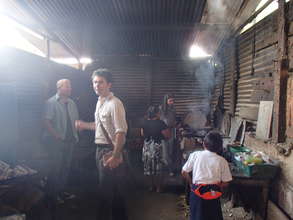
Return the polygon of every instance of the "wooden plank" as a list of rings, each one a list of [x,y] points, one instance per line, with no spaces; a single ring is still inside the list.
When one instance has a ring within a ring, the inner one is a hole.
[[[258,118],[256,132],[256,137],[260,139],[267,140],[269,139],[270,135],[272,118],[273,106],[273,102],[271,101],[261,101],[259,107]]]
[[[287,125],[286,134],[289,138],[293,138],[293,77],[290,77],[288,81],[287,92],[287,102],[286,123]]]
[[[286,30],[285,26],[286,26],[285,4],[285,0],[279,0],[278,23],[279,24],[278,29],[278,61],[277,70],[274,75],[274,106],[273,137],[273,141],[276,143],[285,141],[286,116],[286,92],[288,72],[288,68],[287,43],[288,38]]]
[[[237,48],[236,45],[237,42],[235,41],[238,39],[234,38],[233,41],[233,45],[231,53],[233,54],[232,59],[232,68],[233,68],[231,76],[231,80],[232,84],[231,87],[230,104],[230,109],[229,111],[233,117],[235,114],[236,103],[237,89],[237,79],[239,75],[238,61],[237,58],[238,51],[235,49]]]

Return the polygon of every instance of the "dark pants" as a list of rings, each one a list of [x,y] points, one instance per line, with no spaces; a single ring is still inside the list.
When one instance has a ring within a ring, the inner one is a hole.
[[[176,148],[175,143],[176,145],[176,129],[174,128],[170,128],[171,136],[168,140],[165,141],[165,145],[163,145],[163,148],[167,148],[162,150],[164,151],[163,153],[165,158],[163,158],[167,161],[168,165],[168,171],[169,173],[177,171],[176,170],[176,160],[178,155],[176,155]],[[165,152],[166,150],[166,154]]]
[[[49,194],[55,198],[57,197],[58,193],[60,193],[63,189],[64,191],[65,186],[67,183],[70,170],[71,166],[72,156],[74,143],[72,142],[68,142],[58,141],[50,138],[46,139],[46,146],[50,161],[49,167],[48,184],[48,190]]]
[[[223,220],[222,212],[221,208],[220,199],[207,200],[203,199],[198,196],[193,192],[190,192],[190,220]],[[198,186],[192,185],[193,190]]]
[[[107,152],[111,151],[111,148],[104,145],[97,145],[96,157],[96,161],[98,170],[99,182],[99,206],[97,219],[102,220],[128,220],[127,216],[125,200],[124,195],[125,187],[124,189],[125,169],[124,165],[121,165],[117,168],[111,170],[103,165],[102,156]]]

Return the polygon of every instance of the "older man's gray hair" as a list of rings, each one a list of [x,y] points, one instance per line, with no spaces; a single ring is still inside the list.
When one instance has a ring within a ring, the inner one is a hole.
[[[56,84],[56,88],[59,89],[67,82],[71,83],[70,82],[70,80],[68,79],[62,79],[58,80]]]

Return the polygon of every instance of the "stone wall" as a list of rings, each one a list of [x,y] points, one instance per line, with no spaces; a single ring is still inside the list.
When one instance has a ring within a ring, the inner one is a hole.
[[[293,219],[293,153],[288,156],[284,156],[280,154],[276,145],[272,143],[263,141],[255,138],[246,133],[245,138],[245,145],[251,149],[258,151],[261,151],[270,156],[274,159],[280,160],[281,172],[272,183],[272,190],[270,193],[270,197],[276,204],[282,210]],[[269,210],[268,209],[268,213],[273,213],[272,210]],[[277,209],[277,207],[274,208]],[[269,208],[270,209],[270,205]]]

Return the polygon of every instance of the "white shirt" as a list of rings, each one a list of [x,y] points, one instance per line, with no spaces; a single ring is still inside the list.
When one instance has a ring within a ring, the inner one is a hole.
[[[126,133],[127,131],[127,125],[125,115],[125,110],[123,104],[118,98],[113,95],[113,93],[111,93],[106,97],[99,97],[96,107],[95,116],[96,131],[95,132],[95,143],[98,144],[109,144],[102,130],[100,125],[100,121],[102,122],[104,127],[108,133],[108,134],[114,145],[116,144],[115,141],[115,136],[117,132],[121,132]]]
[[[197,151],[191,154],[190,155],[187,161],[183,167],[182,170],[186,172],[190,172],[193,171],[192,182],[194,184],[210,184],[220,182],[228,182],[232,180],[232,176],[229,167],[228,162],[222,157],[213,152],[207,151],[209,150],[205,150],[203,151]]]

